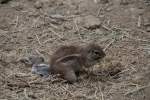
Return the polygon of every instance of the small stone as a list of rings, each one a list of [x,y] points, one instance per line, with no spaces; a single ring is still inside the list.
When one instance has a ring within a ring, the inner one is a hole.
[[[150,26],[150,12],[148,12],[144,14],[143,17],[143,25],[146,26]]]
[[[92,15],[87,15],[89,16],[85,16],[84,19],[84,24],[86,28],[91,29],[95,29],[101,25],[101,24],[100,20],[96,17]]]
[[[33,37],[31,36],[27,36],[27,39],[33,39]]]
[[[5,61],[9,63],[11,62],[12,63],[17,61],[16,52],[17,51],[12,51],[6,55],[6,57]]]
[[[105,4],[110,2],[108,1],[110,0],[101,0],[101,3]]]
[[[149,32],[150,32],[150,26],[147,26],[146,31]]]
[[[0,0],[1,5],[2,4],[5,4],[9,2],[10,1],[12,0]]]
[[[144,26],[150,26],[150,18],[148,19],[149,18],[144,18]]]
[[[150,0],[144,0],[144,2],[148,7],[150,4]]]
[[[108,11],[112,11],[114,8],[114,6],[110,6],[105,10]]]
[[[128,5],[129,3],[129,1],[127,0],[121,0],[120,5]]]
[[[35,8],[38,9],[39,9],[43,7],[43,2],[37,1],[36,2],[34,5]]]

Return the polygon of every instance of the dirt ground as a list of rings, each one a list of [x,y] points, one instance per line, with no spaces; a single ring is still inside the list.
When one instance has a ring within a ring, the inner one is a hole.
[[[0,100],[28,100],[32,99],[43,100],[150,100],[150,28],[150,0],[11,0],[9,3],[0,4]],[[114,75],[105,75],[105,73],[101,75],[85,77],[81,76],[79,82],[72,84],[65,83],[60,79],[53,75],[48,78],[44,78],[31,74],[31,68],[26,66],[18,61],[21,57],[32,55],[39,55],[44,57],[47,61],[50,55],[61,45],[75,44],[79,45],[83,45],[91,42],[95,42],[101,45],[105,50],[107,56],[102,62],[93,67],[93,72],[105,70],[108,72],[119,68],[120,72]]]

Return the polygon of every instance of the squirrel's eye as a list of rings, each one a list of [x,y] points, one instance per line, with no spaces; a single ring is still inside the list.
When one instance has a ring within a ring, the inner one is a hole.
[[[96,50],[93,50],[92,53],[98,55],[100,53]]]
[[[100,53],[96,51],[93,53],[98,54]]]

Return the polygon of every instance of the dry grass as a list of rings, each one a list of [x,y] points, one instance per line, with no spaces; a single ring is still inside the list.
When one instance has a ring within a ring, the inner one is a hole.
[[[14,0],[5,5],[0,6],[0,22],[3,23],[0,27],[0,95],[0,99],[21,100],[31,99],[46,100],[58,100],[62,99],[77,100],[129,100],[149,100],[147,95],[145,89],[149,88],[150,79],[149,70],[149,53],[150,35],[146,31],[142,25],[142,21],[141,16],[134,19],[131,18],[127,12],[124,14],[121,10],[122,5],[115,5],[115,7],[110,4],[101,4],[99,0],[90,1],[90,0],[79,2],[81,0],[54,0],[48,1],[36,0],[44,5],[40,8],[36,8],[34,4],[39,4],[32,1],[21,0]],[[84,75],[79,77],[79,81],[73,84],[68,84],[63,80],[58,78],[57,75],[51,75],[47,78],[42,78],[39,76],[31,74],[31,68],[22,64],[17,60],[25,56],[36,54],[45,57],[48,62],[49,57],[55,49],[61,45],[68,44],[76,44],[83,45],[89,42],[93,42],[93,41],[100,44],[104,49],[107,55],[107,57],[101,62],[94,66],[92,70],[93,74],[88,76]],[[97,17],[102,21],[100,26],[92,27],[92,29],[87,29],[81,19],[91,14]],[[131,8],[141,1],[134,2],[128,2],[131,3]],[[114,7],[111,11],[106,11],[110,7]],[[125,20],[120,19],[127,15]],[[136,17],[138,14],[134,13]],[[98,9],[98,12],[94,11]],[[120,14],[119,18],[117,14]],[[141,6],[146,6],[141,4]],[[127,10],[129,10],[125,5]],[[116,15],[113,13],[117,13]]]

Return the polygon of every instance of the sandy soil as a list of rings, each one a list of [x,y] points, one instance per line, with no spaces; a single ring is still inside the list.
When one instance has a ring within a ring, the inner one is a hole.
[[[58,100],[62,99],[75,100],[150,100],[150,50],[150,4],[149,0],[12,0],[9,2],[4,4],[0,4],[0,76],[0,100],[28,100],[32,99],[43,100]],[[102,71],[111,72],[119,68],[120,72],[113,75],[105,75],[106,73],[96,76],[82,77],[81,75],[79,82],[72,84],[67,84],[53,75],[46,79],[36,75],[31,74],[31,68],[26,66],[18,61],[22,57],[35,54],[42,56],[44,56],[47,61],[50,55],[61,45],[73,44],[82,45],[93,41],[99,44],[104,48],[107,55],[105,59],[94,67],[93,71]]]

